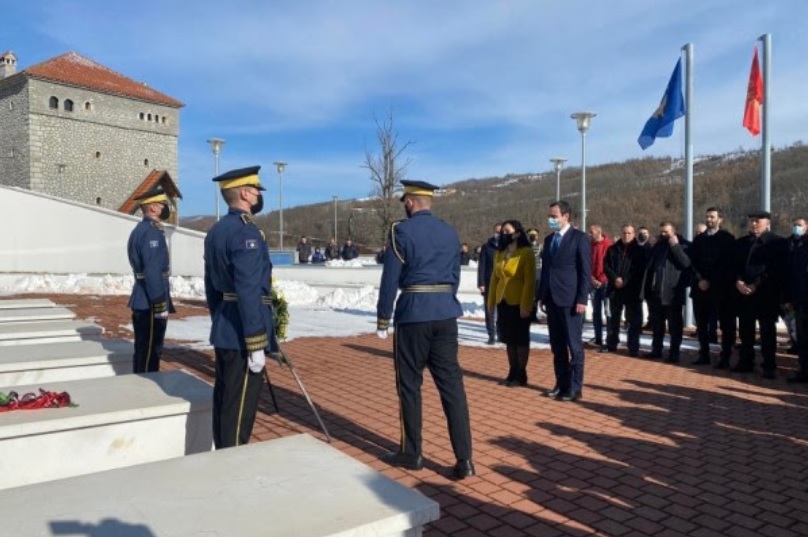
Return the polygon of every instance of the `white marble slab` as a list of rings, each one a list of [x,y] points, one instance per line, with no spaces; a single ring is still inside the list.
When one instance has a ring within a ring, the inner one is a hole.
[[[0,347],[14,345],[26,345],[42,343],[53,343],[71,341],[78,341],[85,338],[99,337],[103,332],[103,328],[90,322],[67,320],[57,321],[19,322],[0,323]]]
[[[330,446],[307,435],[298,435],[260,443],[0,492],[0,516],[4,531],[10,535],[51,536],[71,534],[98,537],[128,536],[149,537],[236,537],[371,537],[415,537],[421,535],[422,526],[439,518],[439,505],[434,501],[388,478]]]
[[[100,339],[58,343],[43,343],[32,345],[21,345],[4,347],[0,353],[0,386],[10,386],[40,383],[48,383],[82,379],[112,376],[119,374],[131,373],[132,369],[133,343],[123,340]]]
[[[4,489],[181,456],[210,450],[212,443],[212,386],[184,371],[137,375],[129,375],[46,384],[12,387],[17,393],[36,392],[40,388],[58,392],[67,391],[78,407],[0,413],[0,489]],[[0,391],[9,392],[9,387],[0,387]]]
[[[24,308],[49,308],[54,307],[57,305],[50,300],[46,299],[0,299],[0,310]]]
[[[0,323],[37,321],[56,320],[69,320],[75,317],[74,313],[68,309],[60,307],[54,307],[50,308],[27,308],[5,309],[0,309]]]

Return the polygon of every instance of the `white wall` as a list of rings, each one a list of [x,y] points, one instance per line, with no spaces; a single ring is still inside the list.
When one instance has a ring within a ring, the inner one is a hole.
[[[131,274],[126,251],[129,234],[140,219],[111,210],[64,200],[22,189],[0,186],[0,272],[68,274],[72,273]],[[203,276],[204,233],[167,225],[166,235],[171,251],[172,274],[184,276]]]

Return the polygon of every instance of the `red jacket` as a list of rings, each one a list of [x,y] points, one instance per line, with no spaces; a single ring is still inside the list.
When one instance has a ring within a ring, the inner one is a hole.
[[[608,279],[604,271],[604,263],[607,249],[611,246],[612,242],[604,232],[603,239],[599,242],[591,241],[591,251],[592,255],[591,270],[592,277],[604,284],[608,283]]]

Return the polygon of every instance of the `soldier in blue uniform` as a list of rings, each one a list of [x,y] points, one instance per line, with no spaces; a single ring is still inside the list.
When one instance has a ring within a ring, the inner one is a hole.
[[[214,346],[216,363],[215,374],[213,423],[213,438],[216,449],[248,444],[257,410],[262,383],[266,352],[277,350],[271,301],[271,263],[264,235],[253,221],[253,216],[263,208],[262,186],[258,174],[260,165],[231,171],[214,178],[219,184],[222,195],[229,208],[228,213],[208,231],[205,242],[204,253],[205,264],[204,277],[207,303],[212,320],[210,343]]]
[[[401,436],[399,450],[382,457],[391,465],[416,470],[423,468],[422,447],[422,418],[421,389],[424,367],[429,368],[439,392],[447,420],[451,443],[457,462],[452,470],[456,478],[462,479],[476,473],[471,459],[472,449],[468,409],[461,371],[458,362],[458,335],[457,318],[463,314],[456,296],[460,278],[459,239],[455,229],[431,214],[431,204],[436,186],[421,181],[401,181],[405,191],[401,197],[408,219],[394,223],[390,231],[384,258],[384,265],[377,307],[377,335],[386,339],[395,301],[394,361],[400,406]],[[396,302],[396,294],[400,289],[401,293]]]
[[[171,202],[163,189],[158,186],[136,200],[143,215],[143,219],[135,228],[130,235],[127,248],[129,261],[135,278],[133,289],[128,304],[132,311],[132,317],[135,339],[134,344],[133,373],[158,372],[167,324],[168,315],[175,312],[170,294],[169,278],[170,270],[169,254],[162,223],[169,218]]]

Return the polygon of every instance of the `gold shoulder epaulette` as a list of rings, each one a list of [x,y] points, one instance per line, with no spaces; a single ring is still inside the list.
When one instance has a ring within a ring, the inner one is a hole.
[[[397,225],[401,223],[401,221],[397,221],[392,223],[390,233],[390,239],[392,248],[394,253],[401,263],[405,265],[405,260],[402,254],[399,250],[397,246],[395,235],[395,229]]]

